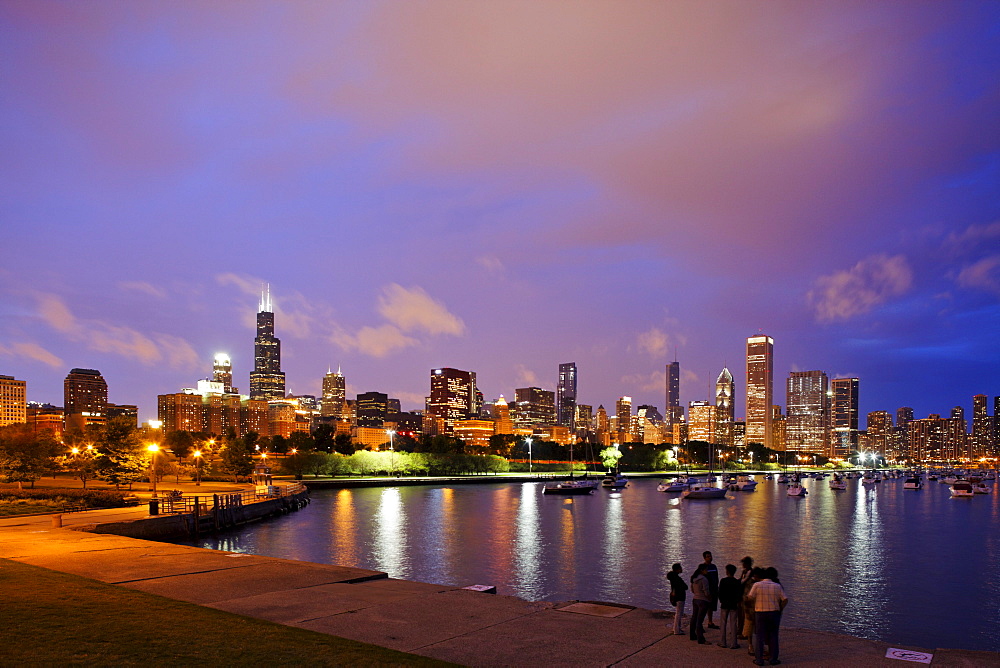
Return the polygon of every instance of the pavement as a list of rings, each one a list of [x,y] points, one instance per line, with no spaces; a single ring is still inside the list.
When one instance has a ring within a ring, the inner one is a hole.
[[[533,602],[442,585],[393,579],[378,571],[241,554],[71,530],[96,523],[143,518],[145,508],[64,514],[64,528],[53,528],[50,516],[0,519],[0,557],[221,610],[471,666],[639,666],[754,665],[746,650],[718,648],[719,630],[708,630],[709,645],[694,644],[685,636],[670,636],[671,614],[609,603],[565,602]],[[885,657],[890,644],[812,630],[783,628],[781,632],[782,665],[811,666],[906,666],[909,662]],[[934,666],[1000,666],[1000,654],[961,650],[900,647],[933,654]]]

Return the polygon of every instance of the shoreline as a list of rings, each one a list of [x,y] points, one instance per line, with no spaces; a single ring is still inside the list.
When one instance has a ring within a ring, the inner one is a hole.
[[[505,665],[540,662],[559,664],[558,656],[574,656],[573,665],[590,665],[578,659],[592,652],[607,659],[591,665],[692,665],[709,661],[723,665],[753,665],[746,652],[714,647],[719,631],[710,630],[710,646],[700,646],[669,634],[673,614],[607,602],[538,602],[465,590],[460,587],[389,578],[385,572],[213,550],[85,531],[83,524],[121,524],[119,519],[105,516],[110,522],[84,517],[77,527],[52,528],[45,517],[32,521],[0,521],[0,557],[238,613],[468,665]],[[782,663],[793,665],[832,665],[856,661],[866,665],[900,665],[897,660],[884,658],[887,650],[898,645],[836,633],[797,628],[782,628]],[[1000,652],[906,646],[898,648],[934,654],[933,665],[1000,666]],[[480,643],[496,633],[498,624],[539,644],[528,648],[517,641],[490,643],[487,654]],[[569,654],[560,654],[560,642],[570,643]],[[609,641],[610,624],[621,637]],[[544,639],[531,629],[547,629]],[[358,623],[362,620],[380,621],[373,626]]]

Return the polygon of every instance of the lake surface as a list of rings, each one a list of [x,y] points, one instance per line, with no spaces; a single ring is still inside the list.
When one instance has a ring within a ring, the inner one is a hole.
[[[451,585],[492,584],[499,592],[534,601],[591,600],[624,603],[652,609],[668,608],[667,572],[679,560],[690,577],[704,550],[711,550],[720,569],[750,554],[758,565],[776,567],[790,600],[782,624],[831,631],[918,647],[1000,650],[1000,493],[953,500],[946,485],[928,481],[922,491],[903,490],[903,479],[887,480],[869,490],[853,479],[845,492],[829,490],[827,480],[806,480],[809,496],[802,498],[787,497],[784,485],[762,480],[755,493],[731,492],[726,500],[694,501],[656,491],[657,479],[638,479],[620,494],[601,490],[584,497],[543,496],[541,483],[395,487],[313,491],[311,504],[299,512],[187,544],[216,549],[379,570],[391,577]]]

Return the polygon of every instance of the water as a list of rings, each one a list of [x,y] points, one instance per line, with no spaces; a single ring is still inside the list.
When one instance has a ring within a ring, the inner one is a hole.
[[[296,513],[191,543],[202,547],[386,571],[391,577],[458,586],[492,583],[500,592],[530,600],[590,600],[625,603],[651,609],[668,608],[667,571],[678,560],[689,577],[705,549],[713,551],[718,568],[751,554],[759,565],[776,567],[790,600],[782,624],[824,630],[919,647],[1000,650],[1000,494],[952,500],[948,486],[929,481],[922,491],[903,490],[901,479],[888,480],[868,490],[854,479],[846,491],[830,491],[825,480],[809,480],[807,498],[787,498],[783,485],[765,480],[754,493],[730,493],[728,500],[692,501],[656,491],[657,480],[635,480],[620,494],[599,489],[589,497],[542,496],[540,483],[506,483],[475,485],[395,487],[313,491],[311,505]]]

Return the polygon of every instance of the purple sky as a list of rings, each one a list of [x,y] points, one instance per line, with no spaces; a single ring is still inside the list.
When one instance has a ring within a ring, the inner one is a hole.
[[[177,391],[209,373],[214,352],[229,352],[243,392],[252,366],[253,319],[261,283],[270,281],[289,392],[318,394],[326,367],[342,365],[350,394],[379,389],[421,408],[432,366],[474,369],[488,401],[531,383],[554,390],[559,362],[578,362],[580,402],[612,406],[620,394],[663,408],[663,366],[676,352],[682,368],[682,401],[706,399],[724,363],[735,373],[742,416],[745,337],[761,330],[775,338],[776,400],[783,404],[787,372],[814,369],[861,378],[861,413],[910,405],[920,417],[970,403],[973,393],[1000,394],[1000,5],[996,2],[320,2],[3,2],[0,6],[0,230],[0,373],[27,380],[29,400],[62,403],[62,380],[72,366],[101,369],[113,403],[138,403],[142,420],[155,416],[155,395]]]

